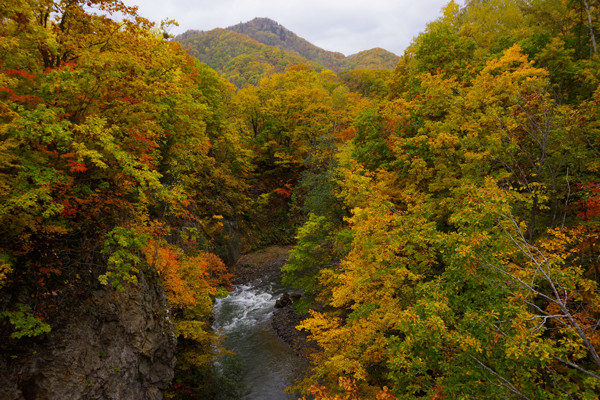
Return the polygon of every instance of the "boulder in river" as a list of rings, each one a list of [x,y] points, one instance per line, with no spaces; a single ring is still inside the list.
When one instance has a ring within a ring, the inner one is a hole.
[[[277,308],[282,308],[286,306],[290,305],[293,303],[292,299],[288,293],[286,292],[284,292],[280,299],[277,300],[274,307]]]

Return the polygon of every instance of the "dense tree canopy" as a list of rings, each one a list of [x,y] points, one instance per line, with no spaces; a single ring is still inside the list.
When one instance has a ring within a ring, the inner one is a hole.
[[[594,5],[581,2],[470,1],[462,8],[450,2],[440,19],[431,23],[406,52],[389,81],[389,97],[354,118],[354,136],[339,147],[331,175],[338,204],[349,213],[342,223],[316,214],[299,230],[298,243],[286,268],[286,280],[301,282],[315,304],[311,317],[300,324],[323,349],[314,356],[313,376],[304,383],[327,382],[333,390],[339,382],[344,393],[335,398],[374,398],[391,392],[398,398],[597,398],[600,381],[598,350],[598,308],[597,213],[593,210],[597,193],[597,95]],[[332,393],[313,385],[316,398],[334,398]]]
[[[73,302],[101,283],[123,291],[136,282],[139,274],[160,276],[170,302],[177,334],[198,344],[205,359],[212,346],[208,321],[216,287],[229,285],[223,262],[213,253],[225,219],[235,220],[248,205],[244,177],[250,170],[240,140],[227,126],[225,106],[232,86],[182,51],[179,44],[163,40],[163,33],[118,0],[91,1],[10,1],[2,6],[0,32],[0,219],[2,227],[0,238],[2,309],[2,338],[17,346],[13,339],[48,332]],[[125,16],[120,22],[108,18],[114,12]]]
[[[333,71],[295,64],[295,59],[225,30],[197,40],[206,54],[222,61],[222,73],[241,89],[186,53],[162,31],[118,0],[6,1],[0,12],[0,335],[12,347],[22,339],[50,333],[60,311],[89,288],[104,284],[111,290],[128,290],[142,274],[159,277],[169,301],[181,347],[179,369],[188,382],[199,386],[194,370],[212,362],[213,335],[208,325],[214,295],[228,287],[230,278],[224,263],[236,257],[225,249],[240,235],[247,250],[274,243],[296,244],[283,271],[283,283],[305,291],[297,310],[311,313],[300,325],[321,348],[312,357],[312,371],[299,386],[319,399],[462,399],[597,399],[600,388],[600,293],[599,289],[600,145],[600,68],[597,47],[599,2],[592,0],[469,0],[462,8],[452,1],[405,52],[394,71],[374,70]],[[253,51],[220,55],[207,42],[233,38]],[[265,73],[265,58],[278,66]]]

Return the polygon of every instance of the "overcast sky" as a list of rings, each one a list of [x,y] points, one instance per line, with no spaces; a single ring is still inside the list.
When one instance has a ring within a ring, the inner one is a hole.
[[[428,23],[438,18],[442,8],[451,0],[125,0],[126,5],[139,5],[139,13],[143,16],[157,22],[167,18],[175,19],[180,25],[169,32],[173,34],[182,33],[188,29],[209,30],[219,27],[223,28],[258,17],[268,17],[312,43],[327,50],[341,52],[348,55],[376,47],[381,47],[400,55],[416,35],[423,31]],[[462,5],[463,1],[456,2]]]

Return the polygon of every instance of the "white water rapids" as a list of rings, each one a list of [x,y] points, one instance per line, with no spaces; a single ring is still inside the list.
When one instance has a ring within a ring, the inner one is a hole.
[[[222,356],[216,361],[215,368],[219,374],[227,377],[235,386],[234,393],[222,393],[218,399],[223,400],[235,399],[246,400],[285,400],[298,399],[299,395],[290,395],[283,390],[300,377],[305,365],[281,339],[277,337],[270,324],[275,302],[286,289],[272,282],[263,282],[259,280],[251,284],[233,286],[235,290],[226,297],[216,301],[214,307],[214,319],[213,328],[224,337],[223,347],[233,352],[234,356]]]

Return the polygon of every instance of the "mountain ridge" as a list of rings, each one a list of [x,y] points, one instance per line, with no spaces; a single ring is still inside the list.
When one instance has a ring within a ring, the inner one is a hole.
[[[174,40],[179,42],[193,56],[210,66],[239,87],[249,84],[256,85],[261,78],[276,72],[281,72],[293,65],[304,64],[315,70],[329,69],[338,72],[346,70],[362,70],[393,69],[399,60],[397,55],[379,47],[362,51],[347,57],[342,53],[325,50],[313,44],[271,19],[262,17],[225,28],[216,28],[209,31],[189,30],[175,37]]]
[[[260,78],[274,73],[283,72],[292,65],[305,64],[317,71],[324,68],[320,65],[300,56],[273,46],[266,45],[246,35],[222,28],[217,28],[206,32],[202,31],[189,31],[175,38],[190,55],[205,63],[218,72],[236,86],[242,87],[248,84],[257,85]]]
[[[271,19],[262,17],[262,18],[257,17],[247,22],[234,25],[226,28],[228,30],[234,31],[248,36],[266,45],[273,46],[299,55],[307,59],[318,63],[329,69],[339,69],[339,68],[346,56],[339,52],[334,52],[323,49],[313,44]]]

